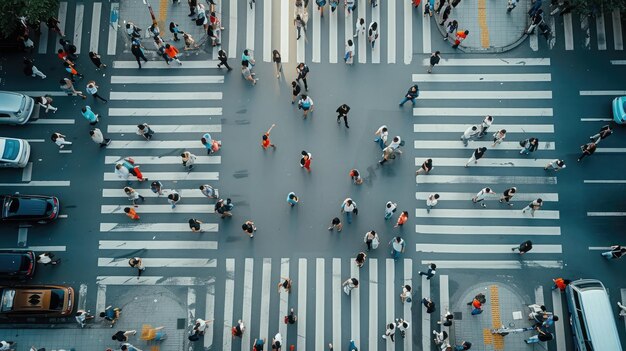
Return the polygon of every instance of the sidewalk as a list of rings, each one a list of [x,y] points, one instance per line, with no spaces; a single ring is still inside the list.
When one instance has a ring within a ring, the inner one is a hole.
[[[469,30],[469,35],[457,49],[469,53],[497,53],[511,50],[521,44],[528,37],[525,33],[529,22],[527,13],[531,6],[531,0],[520,0],[511,12],[507,13],[507,0],[461,0],[459,4],[452,10],[449,18],[458,21],[459,25],[458,30]],[[432,18],[437,20],[437,27],[442,35],[445,36],[445,28],[439,25],[445,6],[443,6],[439,15],[435,14]],[[452,35],[449,42],[454,43]]]

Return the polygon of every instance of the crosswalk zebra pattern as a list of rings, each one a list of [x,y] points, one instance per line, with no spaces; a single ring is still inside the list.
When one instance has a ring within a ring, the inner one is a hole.
[[[555,210],[559,197],[552,186],[557,183],[557,173],[544,171],[543,167],[559,155],[555,141],[550,89],[549,59],[508,58],[497,65],[506,67],[507,73],[492,73],[503,69],[486,65],[493,62],[479,59],[458,59],[443,61],[435,74],[414,74],[413,78],[422,91],[413,110],[416,159],[414,164],[418,169],[427,158],[432,158],[434,168],[429,174],[416,176],[417,190],[416,226],[417,238],[416,250],[423,255],[422,263],[435,262],[439,268],[462,269],[519,269],[529,267],[562,267],[562,247],[560,243],[559,211]],[[470,125],[480,125],[485,115],[493,116],[494,122],[483,139],[473,139],[466,148],[459,138]],[[528,238],[534,242],[533,248],[521,261],[512,257],[511,249]],[[540,141],[538,150],[528,156],[520,155],[520,141],[534,136]],[[489,187],[498,193],[485,200],[487,208],[482,208],[470,200],[484,187]],[[514,186],[518,189],[512,207],[497,202],[504,190]],[[476,164],[464,167],[474,148],[487,147],[486,155]],[[521,211],[527,204],[540,197],[545,203],[533,216]],[[492,148],[491,134],[501,129],[507,129],[506,141]],[[429,213],[426,208],[426,200],[431,193],[439,193],[439,202]],[[470,72],[463,74],[447,73],[456,66],[472,67]],[[468,90],[479,84],[483,91],[494,93],[474,94]],[[439,91],[455,102],[451,108],[439,95]],[[454,98],[465,94],[472,94],[472,99]],[[449,90],[453,86],[458,90]]]

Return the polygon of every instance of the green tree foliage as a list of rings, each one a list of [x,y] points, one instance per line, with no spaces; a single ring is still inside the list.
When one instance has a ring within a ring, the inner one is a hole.
[[[58,13],[59,0],[0,0],[0,31],[0,35],[6,37],[12,35],[20,26],[19,18],[23,16],[26,17],[29,24],[37,24],[39,21],[46,22],[49,17],[54,16]]]

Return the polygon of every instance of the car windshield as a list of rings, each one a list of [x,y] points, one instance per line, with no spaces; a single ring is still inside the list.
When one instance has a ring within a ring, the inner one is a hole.
[[[18,212],[20,203],[18,198],[12,197],[10,200],[8,207],[8,212],[11,213],[16,213]]]
[[[64,299],[64,291],[61,289],[52,289],[51,292],[50,301],[50,305],[49,309],[52,310],[61,310],[63,309]]]
[[[13,310],[13,303],[15,294],[15,290],[11,289],[4,289],[2,293],[2,299],[0,307],[1,312],[8,312]]]
[[[5,139],[4,151],[2,155],[2,159],[7,160],[14,160],[17,158],[19,151],[19,142],[18,140],[10,139]]]

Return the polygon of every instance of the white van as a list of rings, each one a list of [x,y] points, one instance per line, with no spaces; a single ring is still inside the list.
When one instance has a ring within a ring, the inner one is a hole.
[[[23,168],[27,165],[30,155],[30,146],[27,140],[20,139],[0,137],[0,167],[19,168]]]
[[[19,125],[23,125],[29,121],[39,119],[39,114],[40,106],[36,104],[33,98],[20,93],[3,91],[0,91],[0,124]]]
[[[574,340],[575,349],[579,351],[622,351],[621,345],[614,316],[606,289],[600,281],[593,279],[581,279],[570,283],[566,289],[566,294],[568,306],[570,314],[570,322],[572,329]]]

